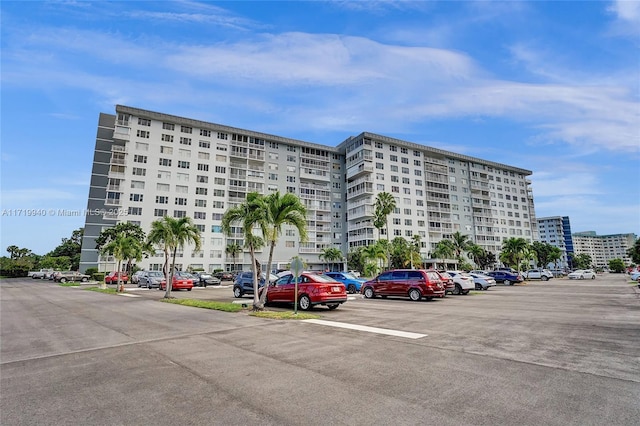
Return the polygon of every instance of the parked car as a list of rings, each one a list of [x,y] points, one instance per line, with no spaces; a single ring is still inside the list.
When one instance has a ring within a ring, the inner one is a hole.
[[[630,279],[634,281],[638,281],[640,278],[640,272],[638,271],[630,273]]]
[[[234,276],[232,273],[228,272],[215,272],[213,275],[214,277],[219,279],[221,281],[232,281],[234,280]]]
[[[246,294],[254,294],[253,279],[253,271],[245,271],[238,274],[234,283],[233,291],[234,297],[238,298],[242,297]],[[263,272],[259,281],[259,288],[264,286],[266,275],[267,274]],[[275,275],[270,274],[269,282],[275,282],[279,277]]]
[[[428,301],[436,297],[444,297],[445,293],[445,285],[438,272],[431,270],[398,269],[383,272],[376,277],[362,284],[361,291],[365,298],[373,298],[377,296],[397,296],[408,297],[414,301],[418,301],[425,297]]]
[[[476,290],[487,290],[491,287],[496,285],[496,281],[493,277],[483,274],[473,273],[468,274],[473,278]]]
[[[197,272],[193,274],[195,280],[193,285],[198,286],[207,287],[207,285],[221,285],[221,280],[215,277],[211,274],[204,272]]]
[[[143,271],[139,278],[137,285],[139,287],[146,287],[150,289],[154,287],[160,287],[160,283],[166,278],[163,273],[159,271]]]
[[[502,283],[505,285],[511,285],[522,282],[523,278],[521,274],[507,271],[505,270],[496,270],[487,272],[487,275],[493,277],[497,283]]]
[[[552,272],[546,269],[531,269],[525,273],[525,277],[527,280],[534,279],[539,279],[543,281],[548,281],[548,280],[553,278],[554,277]]]
[[[330,277],[314,273],[304,272],[297,278],[298,286],[298,305],[301,310],[308,310],[317,305],[325,305],[331,310],[335,309],[341,304],[347,301],[347,296],[346,287],[341,283]],[[292,304],[295,300],[295,292],[296,280],[292,273],[281,277],[269,285],[266,296],[266,303],[285,303]],[[264,286],[259,291],[264,291]]]
[[[185,289],[191,291],[193,287],[193,278],[189,274],[181,272],[175,272],[173,276],[171,290],[178,290]],[[165,278],[163,277],[161,281],[160,280],[159,290],[166,290],[167,283]]]
[[[475,289],[475,285],[473,277],[466,273],[461,271],[445,271],[453,278],[454,284],[454,288],[451,293],[455,295],[466,295],[471,291],[469,290]]]
[[[578,270],[571,272],[568,276],[569,279],[594,279],[596,278],[596,274],[593,270],[589,269],[585,270]]]
[[[111,272],[105,276],[104,280],[106,284],[117,284],[118,280],[118,273],[120,276],[120,281],[125,284],[127,284],[129,279],[128,275],[124,272],[120,272],[120,273],[113,271],[115,272]]]
[[[133,284],[137,284],[139,283],[139,279],[145,271],[141,270],[140,271],[136,271],[131,277],[131,283]]]
[[[359,293],[362,285],[366,280],[357,277],[351,273],[347,272],[326,272],[323,274],[329,277],[344,284],[346,288],[348,293]]]
[[[77,271],[61,271],[56,274],[54,278],[55,281],[60,283],[81,281],[81,282],[85,282],[89,281],[90,277],[89,275],[83,274]]]
[[[566,273],[564,270],[556,269],[551,270],[551,271],[554,277],[558,278],[559,277],[563,277],[567,274]]]
[[[351,270],[348,272],[357,278],[360,278],[361,275],[359,271],[353,270]]]
[[[29,276],[33,279],[44,279],[48,278],[50,274],[54,273],[53,269],[41,269],[38,271],[32,271],[28,272],[28,276]]]
[[[441,278],[445,286],[445,295],[453,292],[455,288],[455,284],[452,276],[445,271],[437,271]]]

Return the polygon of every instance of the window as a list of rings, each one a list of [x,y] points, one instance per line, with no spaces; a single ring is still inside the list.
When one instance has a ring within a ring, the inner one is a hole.
[[[198,158],[200,159],[209,160],[210,158],[210,154],[205,152],[198,152]]]
[[[167,209],[154,209],[154,216],[157,217],[163,217],[167,216]]]
[[[141,130],[137,130],[137,137],[144,138],[149,138],[149,136],[150,132],[148,131]]]
[[[177,180],[180,181],[188,182],[189,180],[189,174],[183,173],[177,173]]]
[[[142,168],[136,168],[135,166],[132,170],[132,174],[138,176],[146,176],[146,169]]]
[[[165,192],[169,192],[170,190],[170,185],[168,184],[157,183],[157,191]]]
[[[191,134],[193,130],[192,127],[185,126],[181,126],[181,131],[182,133],[186,133]]]
[[[180,197],[176,197],[175,200],[175,204],[178,205],[187,205],[187,198]]]
[[[226,179],[222,178],[216,178],[218,177],[214,178],[214,184],[219,185],[226,185]]]
[[[143,194],[137,194],[134,193],[130,194],[130,201],[138,202],[142,202],[143,200]]]
[[[161,158],[159,160],[159,165],[162,166],[171,166],[172,162],[171,163],[171,159]]]
[[[136,150],[144,151],[148,151],[149,147],[149,145],[148,143],[136,142]]]
[[[197,187],[195,193],[198,195],[207,195],[208,189],[206,188],[201,187]]]
[[[378,159],[382,159],[384,158],[383,153],[379,152],[377,152],[376,151],[375,156]]]
[[[134,155],[134,160],[132,161],[139,163],[147,163],[147,156],[143,155]]]
[[[187,161],[178,161],[178,168],[190,169],[190,163]]]
[[[162,134],[161,137],[161,141],[168,142],[173,142],[174,140],[174,136],[172,135],[166,134]]]
[[[376,165],[376,169],[381,170],[385,169],[384,168],[384,164],[382,163],[377,162]]]
[[[399,161],[398,160],[398,157],[395,155],[390,155],[390,161],[395,162]]]
[[[226,167],[220,166],[215,166],[214,172],[215,171],[217,173],[226,173]]]
[[[224,197],[225,195],[225,190],[218,189],[214,189],[213,192],[213,196],[216,197]]]
[[[166,130],[175,130],[175,125],[171,123],[169,123],[163,122],[163,129]]]
[[[196,199],[195,202],[195,206],[198,207],[206,207],[206,200],[200,199]]]
[[[187,145],[191,145],[193,139],[185,137],[180,137],[180,144]]]
[[[164,146],[160,146],[160,153],[162,153],[172,155],[173,153],[173,149],[172,147]]]
[[[131,183],[131,188],[134,189],[144,189],[145,186],[145,182],[144,181],[140,181],[132,180]]]
[[[211,135],[211,131],[209,130],[204,129],[200,129],[200,136],[210,137]]]
[[[204,212],[194,212],[194,219],[206,219],[206,213]]]
[[[128,210],[128,214],[131,215],[142,215],[142,208],[140,207],[129,207]]]
[[[156,196],[156,203],[161,204],[168,204],[169,197],[167,196]]]
[[[151,120],[146,119],[142,118],[138,118],[138,125],[146,126],[150,126],[151,124]]]
[[[227,133],[219,132],[217,134],[217,138],[219,139],[226,140],[228,139],[228,135]]]
[[[196,182],[201,183],[208,183],[208,176],[198,175],[197,174]]]
[[[182,210],[174,210],[173,215],[176,218],[181,218],[186,217],[186,211]]]
[[[184,193],[184,194],[188,193],[188,187],[186,186],[180,185],[176,185],[176,192],[179,193]]]
[[[209,169],[209,165],[207,164],[201,164],[199,163],[197,167],[198,170],[201,171],[208,171]]]
[[[206,141],[199,140],[199,147],[204,148],[210,148],[210,142]]]

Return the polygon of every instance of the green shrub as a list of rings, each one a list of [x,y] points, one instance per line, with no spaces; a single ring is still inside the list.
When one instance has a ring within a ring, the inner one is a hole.
[[[104,281],[105,276],[105,272],[96,272],[92,274],[91,275],[93,280],[100,282]]]
[[[84,273],[87,275],[92,276],[96,273],[98,273],[98,268],[94,267],[90,267],[89,269],[88,267]]]

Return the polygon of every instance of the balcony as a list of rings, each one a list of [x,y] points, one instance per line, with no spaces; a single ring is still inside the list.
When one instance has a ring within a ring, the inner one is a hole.
[[[347,179],[350,179],[364,173],[372,173],[374,169],[373,164],[371,163],[364,163],[364,162],[352,167],[347,170]]]

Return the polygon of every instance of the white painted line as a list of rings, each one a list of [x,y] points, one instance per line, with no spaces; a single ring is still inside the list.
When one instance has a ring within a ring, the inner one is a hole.
[[[237,304],[246,304],[253,303],[253,301],[245,300],[236,300],[232,301],[232,303]]]
[[[132,297],[136,298],[137,297],[141,297],[141,296],[133,294],[125,293],[116,293],[117,295],[122,296],[128,297]]]
[[[417,339],[427,337],[427,334],[423,334],[387,329],[351,324],[346,323],[313,319],[303,320],[302,322],[335,327],[380,334],[388,335],[413,339]]]

